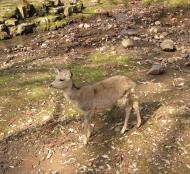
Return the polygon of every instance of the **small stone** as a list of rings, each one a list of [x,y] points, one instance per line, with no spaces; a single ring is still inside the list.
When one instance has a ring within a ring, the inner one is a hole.
[[[80,29],[84,27],[84,24],[79,24],[79,26],[78,26]]]
[[[142,39],[139,37],[135,37],[137,36],[133,37],[133,40],[136,41],[138,40],[139,41]]]
[[[84,26],[85,29],[90,28],[90,24],[85,23]]]
[[[171,64],[177,61],[177,58],[175,57],[170,57],[172,58],[168,58],[167,61],[167,62]]]
[[[161,24],[161,22],[160,21],[156,21],[155,24],[156,26],[157,24],[157,26]]]
[[[128,35],[129,36],[137,36],[138,35],[138,31],[135,29],[127,29],[129,30],[123,29],[121,32],[122,35],[124,36]]]
[[[124,39],[122,42],[123,47],[128,48],[135,46],[134,45],[134,41],[131,39]]]
[[[47,48],[47,43],[43,43],[41,46],[41,48]]]
[[[164,65],[160,64],[153,64],[151,68],[147,73],[147,74],[156,75],[160,75],[164,73],[165,73],[166,69],[166,67]]]
[[[175,51],[176,49],[176,48],[173,41],[171,39],[167,39],[163,41],[160,45],[160,47],[161,47],[163,51]]]
[[[149,30],[150,33],[158,33],[158,28],[156,27],[151,27]]]

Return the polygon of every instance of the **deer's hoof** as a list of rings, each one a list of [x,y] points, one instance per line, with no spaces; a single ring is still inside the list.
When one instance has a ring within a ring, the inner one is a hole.
[[[124,128],[119,132],[122,134],[124,134],[127,129],[125,128]]]
[[[139,128],[141,126],[141,122],[137,123],[136,127]]]
[[[86,145],[88,144],[88,139],[85,135],[83,139],[83,144]]]

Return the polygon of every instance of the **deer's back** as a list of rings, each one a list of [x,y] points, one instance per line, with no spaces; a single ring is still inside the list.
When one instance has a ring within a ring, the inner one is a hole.
[[[134,82],[127,77],[125,76],[114,76],[107,79],[101,81],[94,84],[85,86],[80,89],[80,93],[79,95],[80,99],[80,103],[79,104],[81,108],[82,109],[86,111],[92,109],[103,109],[111,106],[116,103],[118,99],[119,99],[130,89],[135,87],[136,86],[135,82]]]

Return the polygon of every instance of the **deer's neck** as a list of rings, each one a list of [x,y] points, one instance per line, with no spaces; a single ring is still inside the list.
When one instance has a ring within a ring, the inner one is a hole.
[[[64,90],[64,97],[69,100],[75,103],[78,99],[78,95],[79,95],[80,88],[77,88],[73,83],[70,85],[71,86],[65,89]]]

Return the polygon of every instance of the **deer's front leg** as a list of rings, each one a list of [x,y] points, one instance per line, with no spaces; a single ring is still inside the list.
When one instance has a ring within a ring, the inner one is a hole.
[[[125,119],[123,127],[121,131],[122,134],[125,133],[125,132],[128,128],[128,122],[131,112],[132,109],[130,105],[128,105],[127,107],[126,105],[125,111],[125,115],[126,113],[125,118]]]
[[[136,102],[133,102],[133,108],[136,114],[137,118],[137,127],[140,127],[142,122],[141,119],[139,107],[139,105],[138,101],[134,101]]]
[[[89,139],[91,135],[91,119],[94,113],[95,112],[91,111],[89,112],[86,114],[85,114],[84,118],[85,126],[85,130],[86,132],[84,140],[84,144],[87,144]]]

